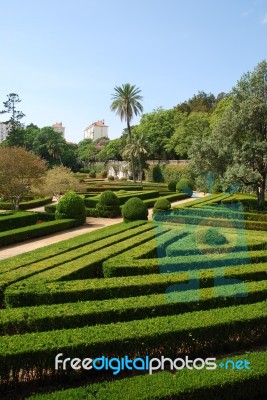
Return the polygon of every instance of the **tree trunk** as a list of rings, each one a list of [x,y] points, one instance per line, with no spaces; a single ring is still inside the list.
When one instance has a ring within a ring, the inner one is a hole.
[[[263,176],[261,181],[260,182],[259,186],[257,188],[258,207],[259,210],[264,210],[265,206],[265,199],[266,181],[266,176]]]
[[[133,181],[136,182],[135,170],[134,161],[134,157],[132,151],[131,154],[131,166],[133,178]],[[129,121],[127,119],[127,126],[129,137],[129,141],[131,145],[132,143],[131,130]]]

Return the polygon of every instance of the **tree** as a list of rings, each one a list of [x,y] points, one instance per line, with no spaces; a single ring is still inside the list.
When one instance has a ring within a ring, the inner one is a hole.
[[[11,202],[16,211],[19,207],[19,203],[22,197],[29,192],[31,188],[45,172],[46,168],[45,161],[41,159],[33,153],[29,152],[22,148],[18,147],[12,147],[10,148],[0,148],[0,194],[3,199]]]
[[[78,143],[77,154],[79,160],[83,163],[84,167],[89,168],[93,164],[94,164],[96,160],[97,150],[95,142],[94,142],[90,139],[85,139]]]
[[[139,173],[139,179],[142,183],[143,172],[143,168],[142,157],[148,153],[147,149],[149,145],[146,139],[143,134],[138,132],[138,126],[134,131],[133,139],[132,143],[128,143],[125,147],[123,152],[123,156],[126,158],[130,158],[132,154],[135,162],[135,159],[138,165]]]
[[[48,170],[43,178],[38,182],[33,189],[35,193],[42,195],[52,195],[59,199],[61,195],[67,192],[72,190],[77,191],[81,189],[81,185],[74,175],[70,169],[63,166],[54,166],[52,169]]]
[[[23,133],[20,128],[22,128],[23,124],[22,126],[21,120],[25,115],[23,112],[16,109],[16,104],[21,102],[21,100],[17,94],[15,93],[9,93],[11,94],[7,95],[8,99],[7,101],[3,102],[4,106],[4,110],[0,113],[7,113],[12,114],[7,122],[6,120],[6,124],[8,124],[10,128],[8,136],[6,140],[8,146],[22,146],[23,144],[23,139],[21,134]]]
[[[225,110],[222,117],[214,127],[212,134],[209,138],[203,138],[201,150],[199,144],[194,143],[191,152],[191,156],[195,164],[199,159],[202,152],[201,158],[206,160],[202,164],[197,166],[199,170],[205,173],[208,169],[214,173],[218,173],[223,178],[224,188],[235,183],[253,188],[257,195],[259,209],[264,209],[267,172],[267,87],[265,81],[267,70],[267,61],[262,61],[253,71],[244,75],[233,89],[231,94],[232,98]]]
[[[114,112],[119,115],[121,120],[125,120],[126,121],[129,138],[129,143],[132,144],[131,126],[130,124],[134,116],[140,115],[143,111],[143,107],[140,101],[144,98],[140,94],[141,90],[134,85],[130,85],[129,83],[125,83],[121,87],[117,86],[114,88],[115,92],[112,96],[113,101],[110,108]],[[134,182],[136,178],[135,175],[134,157],[131,153],[131,165],[133,176]]]

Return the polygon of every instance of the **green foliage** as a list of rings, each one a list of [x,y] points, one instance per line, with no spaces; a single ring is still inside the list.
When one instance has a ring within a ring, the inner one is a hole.
[[[155,202],[153,212],[154,213],[168,211],[171,209],[171,204],[168,199],[164,198],[160,198]]]
[[[205,230],[204,229],[197,232],[197,239],[198,239],[200,243],[207,244],[211,246],[219,246],[228,243],[228,241],[224,234],[223,234],[217,230],[219,229],[213,228],[209,228]]]
[[[114,176],[110,175],[108,177],[108,181],[114,181],[115,180]]]
[[[90,171],[89,173],[89,177],[92,178],[96,178],[96,172],[94,171]]]
[[[190,183],[190,180],[183,178],[177,183],[176,187],[176,191],[178,192],[182,192],[185,193],[189,196],[191,197],[193,193],[193,185],[191,181]]]
[[[140,199],[136,197],[134,197],[130,199],[123,205],[122,210],[122,214],[125,222],[135,221],[140,220],[147,220],[148,218],[148,211],[147,207],[144,202]]]
[[[38,198],[31,200],[23,201],[19,203],[19,210],[25,210],[46,205],[52,201],[52,197],[51,196],[47,196],[42,198]],[[11,210],[13,209],[13,207],[12,203],[8,202],[0,202],[0,209]]]
[[[67,219],[71,218],[75,219],[81,224],[85,223],[86,218],[86,214],[84,201],[83,200],[80,196],[73,192],[69,192],[64,195],[59,201],[56,206],[56,211],[55,216],[56,220],[63,219]]]
[[[77,221],[68,219],[67,218],[60,221],[54,221],[44,222],[40,224],[28,226],[20,228],[14,229],[4,232],[0,233],[0,246],[4,246],[26,240],[50,234],[64,230],[72,227],[77,226]]]
[[[168,184],[168,190],[172,192],[175,192],[176,191],[176,187],[177,183],[176,181],[170,181]]]
[[[155,167],[154,165],[152,172],[152,176],[153,182],[158,182],[156,183],[164,182],[164,178],[163,175],[160,165],[156,165]]]
[[[120,215],[120,211],[119,202],[118,198],[115,193],[109,190],[105,190],[100,196],[98,201],[96,205],[96,209],[98,212],[100,217],[111,218],[115,217],[119,215]]]
[[[26,212],[17,212],[15,213],[10,215],[4,216],[1,215],[0,222],[0,232],[6,231],[19,228],[22,227],[36,224],[38,217],[38,215],[34,213]]]
[[[107,171],[106,170],[102,170],[100,173],[100,177],[104,179],[107,178]]]

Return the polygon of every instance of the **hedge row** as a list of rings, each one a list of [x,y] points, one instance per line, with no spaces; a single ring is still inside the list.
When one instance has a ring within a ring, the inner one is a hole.
[[[233,206],[216,206],[218,207],[211,206],[207,206],[200,208],[192,207],[189,209],[184,209],[180,207],[179,209],[175,208],[175,214],[181,215],[198,216],[208,217],[225,218],[231,221],[232,219],[237,220],[263,221],[267,222],[267,214],[263,214],[247,212],[243,211],[242,207],[240,208],[239,204],[233,204]]]
[[[128,185],[123,182],[123,185],[107,184],[106,182],[105,184],[100,186],[101,185],[96,186],[94,183],[92,186],[90,184],[87,188],[87,191],[90,192],[90,191],[93,192],[100,193],[106,190],[119,191],[119,190],[134,191],[138,191],[143,190],[143,186],[139,185]]]
[[[226,253],[240,251],[267,250],[267,243],[265,237],[260,238],[260,237],[249,235],[236,235],[236,233],[231,233],[224,230],[220,230],[219,233],[223,235],[227,239],[228,243],[221,245],[210,245],[201,243],[198,239],[199,233],[204,232],[205,234],[205,229],[197,231],[195,230],[190,234],[178,241],[171,244],[166,247],[166,256],[171,257],[175,257],[181,255],[197,255],[217,253]]]
[[[267,280],[259,282],[253,282],[214,287],[197,290],[185,291],[179,290],[180,284],[173,285],[168,289],[177,289],[164,294],[154,294],[145,296],[113,299],[101,301],[81,302],[53,305],[34,307],[27,307],[4,310],[0,310],[0,329],[1,335],[5,335],[20,334],[28,332],[35,332],[46,331],[48,326],[50,330],[57,329],[65,329],[100,324],[105,324],[160,316],[180,314],[193,311],[224,307],[237,304],[244,304],[266,300],[267,286]]]
[[[191,370],[186,369],[180,370],[175,374],[166,371],[156,373],[152,375],[145,375],[89,385],[83,387],[64,390],[46,394],[39,394],[31,396],[28,400],[82,400],[86,399],[111,400],[116,400],[120,399],[123,392],[123,398],[129,400],[165,400],[169,399],[192,400],[201,399],[224,400],[235,400],[239,399],[246,400],[257,400],[267,398],[266,380],[267,370],[267,357],[266,352],[250,352],[249,354],[245,353],[230,358],[235,364],[240,360],[247,360],[250,364],[250,370],[241,370],[235,369],[234,373],[226,369],[217,368],[214,370]],[[222,363],[225,364],[230,357],[216,360],[218,365]]]
[[[28,277],[27,282],[36,281],[40,282],[45,280],[49,281],[68,277],[74,275],[79,275],[83,272],[88,277],[93,277],[96,273],[97,268],[101,268],[102,260],[107,258],[112,254],[117,254],[134,245],[139,241],[141,242],[154,235],[152,224],[147,224],[140,227],[133,228],[122,232],[115,235],[78,248],[39,261],[20,268],[13,269],[0,275],[0,286],[2,290],[8,285]],[[149,231],[147,236],[142,237],[142,232]],[[23,281],[24,286],[27,281]],[[62,221],[54,221],[58,223]],[[69,220],[73,223],[74,220]]]
[[[47,304],[59,304],[63,303],[93,300],[102,300],[116,298],[126,298],[128,297],[163,293],[172,285],[184,283],[188,283],[188,272],[176,274],[171,273],[161,274],[151,274],[148,279],[147,275],[96,279],[86,279],[71,281],[37,283],[34,285],[22,286],[18,283],[8,287],[5,292],[5,303],[6,307],[20,307]],[[230,280],[253,281],[262,280],[266,279],[266,273],[267,263],[250,264],[243,266],[230,267],[216,271],[216,285],[225,284]],[[200,288],[214,287],[214,270],[200,270],[197,278]]]
[[[188,212],[180,213],[180,210],[175,210],[172,212],[168,212],[164,213],[156,214],[154,219],[159,222],[161,221],[168,222],[184,224],[202,225],[211,226],[226,227],[230,227],[241,229],[255,230],[259,230],[266,231],[267,229],[267,222],[263,221],[249,221],[237,219],[228,219],[208,217],[202,217],[195,215],[191,215]]]
[[[75,260],[75,262],[69,261],[52,268],[48,266],[42,271],[29,277],[24,283],[27,285],[32,283],[34,284],[39,281],[41,282],[57,280],[68,280],[86,278],[90,277],[93,278],[102,276],[102,263],[113,255],[117,255],[122,253],[126,250],[130,249],[138,245],[141,245],[154,236],[154,232],[151,227],[147,226],[143,231],[149,231],[147,232],[140,232],[140,228],[137,227],[138,231],[134,237],[134,232],[130,233],[126,231],[120,241],[117,234],[116,237],[116,243],[101,249],[97,249],[93,252],[87,255],[85,255]]]
[[[97,242],[99,240],[105,239],[114,235],[116,235],[125,231],[129,231],[134,228],[146,224],[146,221],[136,221],[128,224],[121,223],[111,226],[109,226],[93,232],[84,234],[74,238],[63,241],[59,243],[54,244],[23,254],[4,260],[0,261],[0,273],[3,273],[11,271],[14,269],[20,268],[55,256],[58,256],[64,253],[81,248],[84,246]],[[78,254],[81,254],[79,249]]]
[[[137,355],[141,357],[147,355],[156,356],[160,348],[165,357],[174,356],[179,349],[180,355],[200,356],[214,352],[218,353],[228,351],[234,351],[249,348],[253,345],[261,345],[264,341],[266,332],[267,312],[266,302],[248,304],[204,311],[197,311],[179,315],[159,317],[141,320],[73,329],[68,329],[0,337],[0,378],[2,383],[21,379],[21,370],[27,371],[34,370],[39,377],[49,369],[49,374],[54,373],[55,355],[62,352],[68,357],[84,358],[87,354],[92,358],[98,357],[103,354],[107,357],[120,357],[126,354],[130,357]]]
[[[52,196],[48,196],[46,197],[37,199],[26,201],[21,202],[19,205],[19,209],[22,210],[26,210],[32,208],[39,207],[47,204],[51,202],[52,202]],[[9,202],[0,202],[0,209],[4,209],[11,210],[13,209],[13,204]]]
[[[38,215],[34,213],[28,212],[16,212],[9,215],[7,215],[1,216],[0,221],[0,232],[16,229],[18,228],[36,224],[38,217]]]
[[[103,263],[103,273],[106,278],[118,276],[124,276],[159,273],[177,273],[199,269],[216,269],[222,267],[228,267],[242,264],[245,266],[250,263],[258,263],[267,261],[267,257],[266,250],[258,250],[249,252],[245,251],[219,254],[218,253],[203,255],[193,255],[173,257],[160,257],[152,259],[146,259],[136,260],[125,254],[111,258]]]
[[[57,232],[77,226],[77,221],[72,219],[68,219],[64,220],[44,222],[40,224],[15,229],[0,233],[0,246],[4,246],[22,241],[50,234]]]
[[[116,193],[117,196],[119,200],[119,204],[121,205],[125,204],[126,201],[133,197],[136,197],[141,199],[142,200],[158,198],[159,196],[159,192],[157,191],[150,191],[138,192],[139,191],[130,194],[128,193],[119,194],[121,193]],[[85,202],[86,207],[91,208],[95,208],[100,196],[96,196],[96,197],[89,198],[85,198],[84,202]]]
[[[166,196],[162,196],[159,198],[163,198],[168,200],[171,202],[172,202],[185,199],[189,197],[187,194],[183,193],[173,193],[175,194],[164,195]],[[159,199],[157,198],[152,198],[154,199],[144,200],[144,202],[147,206],[148,207],[154,207],[155,202]]]

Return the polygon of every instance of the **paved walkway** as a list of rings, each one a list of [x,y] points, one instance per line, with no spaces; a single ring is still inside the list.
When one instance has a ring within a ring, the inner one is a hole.
[[[17,255],[33,250],[68,239],[87,233],[88,233],[101,228],[119,223],[123,221],[121,217],[109,219],[110,218],[94,218],[88,217],[86,219],[86,223],[82,226],[65,231],[53,234],[40,238],[32,239],[13,245],[3,247],[0,251],[0,260],[1,260]],[[204,197],[204,193],[196,193],[194,197],[174,202],[172,202],[172,206],[189,202],[194,201],[198,197]],[[32,211],[44,211],[44,207],[40,207],[38,208],[32,209]],[[148,219],[152,221],[152,207],[149,211]]]

